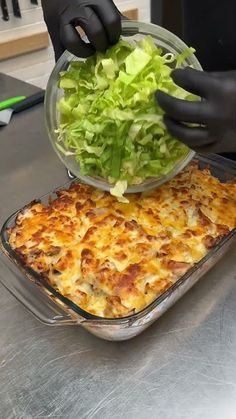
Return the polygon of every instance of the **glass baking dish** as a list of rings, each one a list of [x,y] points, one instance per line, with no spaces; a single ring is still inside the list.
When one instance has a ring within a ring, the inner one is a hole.
[[[0,282],[35,316],[42,322],[48,325],[65,325],[70,324],[80,325],[98,337],[108,340],[119,341],[129,339],[139,334],[152,324],[156,320],[182,296],[223,256],[235,240],[236,234],[236,228],[225,237],[200,261],[194,266],[174,284],[148,306],[140,312],[124,318],[119,318],[111,319],[98,317],[86,312],[53,289],[41,275],[28,268],[24,267],[17,254],[13,251],[8,243],[7,229],[13,226],[19,210],[7,219],[2,228],[1,233],[1,247],[4,253],[0,255]],[[218,156],[212,155],[206,156],[198,155],[197,159],[200,163],[200,167],[209,167],[213,175],[217,177],[222,181],[227,181],[236,177],[236,163]],[[43,202],[47,202],[55,193],[50,193],[39,199]]]

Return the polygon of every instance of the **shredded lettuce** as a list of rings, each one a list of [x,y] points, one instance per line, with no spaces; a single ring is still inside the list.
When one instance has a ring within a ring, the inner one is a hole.
[[[81,174],[105,178],[111,185],[111,192],[121,199],[128,185],[140,184],[148,178],[168,174],[179,160],[183,158],[188,152],[188,148],[183,144],[170,136],[162,121],[163,112],[154,99],[154,92],[158,89],[165,91],[178,98],[193,100],[192,95],[175,85],[170,75],[172,69],[180,66],[186,58],[194,52],[190,47],[177,57],[170,53],[164,54],[162,50],[155,45],[152,38],[148,36],[135,44],[121,40],[104,54],[98,53],[83,62],[73,61],[70,65],[68,70],[60,74],[59,87],[64,90],[64,96],[59,100],[60,125],[58,131],[58,148],[65,156],[73,155],[80,167]]]
[[[118,180],[115,185],[115,186],[110,189],[111,196],[112,195],[116,197],[117,197],[118,201],[123,203],[127,203],[129,202],[127,198],[124,197],[124,194],[127,188],[127,181],[123,180]]]

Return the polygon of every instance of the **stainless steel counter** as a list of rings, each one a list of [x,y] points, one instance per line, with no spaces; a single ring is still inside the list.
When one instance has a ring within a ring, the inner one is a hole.
[[[166,314],[143,334],[132,340],[120,343],[113,343],[99,340],[78,327],[47,327],[37,321],[0,285],[0,419],[35,419],[39,418],[86,419],[232,419],[236,417],[236,250],[235,248]],[[14,210],[36,197],[67,181],[66,171],[52,150],[43,127],[42,105],[14,117],[8,127],[0,129],[0,225]],[[0,74],[0,100],[12,95],[30,93],[35,89]]]

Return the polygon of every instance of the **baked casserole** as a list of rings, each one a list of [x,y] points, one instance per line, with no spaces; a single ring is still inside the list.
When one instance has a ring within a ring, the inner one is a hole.
[[[213,177],[208,169],[199,169],[197,162],[193,162],[171,181],[148,193],[129,195],[129,204],[120,203],[108,193],[74,181],[69,188],[57,191],[57,198],[45,205],[40,202],[33,202],[18,214],[15,226],[8,230],[10,246],[15,250],[26,266],[43,275],[57,291],[91,314],[107,318],[124,317],[142,310],[173,284],[236,226],[236,181],[224,183]]]

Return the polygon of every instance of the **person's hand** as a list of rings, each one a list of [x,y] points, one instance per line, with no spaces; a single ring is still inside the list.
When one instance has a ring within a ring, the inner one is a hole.
[[[203,153],[225,153],[236,152],[236,71],[217,73],[209,73],[195,70],[190,68],[178,69],[172,72],[172,77],[175,83],[190,92],[199,96],[202,100],[193,102],[177,99],[161,91],[156,92],[156,96],[158,103],[165,113],[164,122],[171,135],[180,140],[194,150]],[[187,126],[186,123],[191,123],[198,124],[198,126]]]
[[[42,0],[42,6],[45,20],[53,45],[56,59],[57,61],[65,49],[77,56],[85,58],[91,55],[96,51],[104,51],[110,46],[116,43],[119,39],[121,32],[121,16],[118,10],[112,0]],[[89,40],[90,44],[83,42],[76,29],[76,26],[80,26],[83,29]]]

